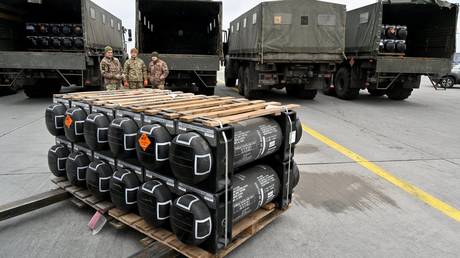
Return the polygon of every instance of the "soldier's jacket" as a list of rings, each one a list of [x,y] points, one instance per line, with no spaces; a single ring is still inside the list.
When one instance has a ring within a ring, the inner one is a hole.
[[[164,85],[165,81],[169,74],[169,70],[167,64],[162,60],[158,59],[155,63],[152,60],[149,65],[149,70],[150,80],[153,85]]]
[[[122,67],[120,61],[116,58],[114,57],[110,59],[111,58],[104,57],[101,61],[100,66],[100,70],[102,75],[104,79],[104,83],[105,85],[110,84],[117,84],[121,83],[123,71],[122,72]]]
[[[125,62],[124,67],[124,72],[127,81],[140,82],[146,80],[147,80],[148,76],[147,75],[147,68],[143,60],[139,58],[130,58]]]

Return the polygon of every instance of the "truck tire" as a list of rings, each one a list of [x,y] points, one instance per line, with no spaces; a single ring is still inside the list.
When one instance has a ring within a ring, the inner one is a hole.
[[[389,89],[388,89],[386,93],[389,99],[394,100],[404,100],[408,98],[411,94],[413,90],[412,88],[403,88],[402,85],[399,84],[395,84],[394,86]]]
[[[230,77],[230,73],[227,69],[227,68],[226,66],[224,74],[225,78],[225,86],[228,87],[235,87],[236,85],[236,79]]]
[[[24,88],[24,92],[27,97],[30,98],[36,98],[43,97],[43,94],[39,91],[37,90],[35,86],[25,86]]]
[[[347,100],[352,100],[357,98],[359,94],[359,88],[351,88],[351,80],[350,73],[349,69],[345,67],[341,67],[338,71],[335,77],[335,91],[337,96],[342,99]]]
[[[380,97],[386,94],[386,91],[385,90],[371,89],[367,89],[367,90],[371,96],[378,97]]]
[[[254,82],[255,81],[251,80],[251,75],[250,66],[249,66],[245,68],[244,73],[244,84],[243,82],[244,90],[244,97],[248,99],[254,99],[257,95],[257,91],[252,89],[254,88],[254,83]]]
[[[215,89],[214,87],[200,87],[199,90],[200,93],[205,95],[210,96],[214,95]]]
[[[440,84],[442,88],[453,88],[455,84],[455,78],[451,76],[447,76],[443,77],[440,81]]]
[[[243,66],[240,66],[238,72],[238,92],[239,94],[244,96],[244,71],[245,71]]]
[[[286,91],[288,95],[289,96],[298,98],[303,99],[311,100],[315,98],[317,94],[317,90],[313,89],[308,89],[302,88],[302,85],[287,85],[286,87]]]

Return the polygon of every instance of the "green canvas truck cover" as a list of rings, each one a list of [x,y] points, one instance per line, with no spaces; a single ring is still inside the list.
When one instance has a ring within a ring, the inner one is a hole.
[[[230,25],[230,35],[229,54],[253,54],[260,55],[275,54],[279,57],[291,58],[297,56],[291,54],[302,54],[298,56],[305,56],[306,53],[309,57],[324,54],[333,54],[339,59],[344,51],[345,39],[345,22],[346,10],[344,5],[311,0],[289,0],[285,1],[264,2],[258,5],[235,20]]]
[[[347,12],[346,45],[346,51],[347,55],[377,55],[382,25],[403,25],[408,26],[408,33],[406,57],[451,58],[455,51],[456,46],[455,41],[457,21],[458,6],[445,1],[435,0],[395,0],[391,1],[382,1],[353,10]]]

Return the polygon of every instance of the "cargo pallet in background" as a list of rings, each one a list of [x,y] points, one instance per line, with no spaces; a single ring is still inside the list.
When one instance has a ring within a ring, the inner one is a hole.
[[[114,219],[135,230],[159,242],[189,258],[223,257],[227,255],[264,228],[286,211],[288,207],[284,210],[280,209],[276,209],[274,203],[269,203],[237,223],[232,227],[232,242],[215,254],[211,253],[196,246],[187,245],[178,240],[174,233],[162,228],[154,228],[147,224],[139,215],[123,211],[114,207],[112,203],[108,201],[103,201],[91,195],[87,189],[79,187],[73,186],[64,178],[55,177],[50,180],[61,188],[73,195],[77,199],[103,214],[107,214]]]
[[[210,210],[213,225],[210,238],[200,246],[208,252],[218,253],[234,245],[235,232],[231,232],[242,222],[233,225],[232,218],[233,190],[231,180],[226,181],[226,176],[231,179],[234,171],[233,164],[233,140],[234,132],[232,124],[254,118],[270,116],[280,124],[284,138],[276,159],[262,159],[276,170],[280,179],[281,187],[279,196],[273,201],[279,209],[287,209],[292,198],[292,194],[289,189],[289,167],[291,166],[293,153],[292,144],[296,136],[293,132],[295,128],[296,114],[293,110],[298,105],[291,105],[283,106],[279,103],[259,100],[251,101],[239,98],[196,95],[187,93],[145,89],[140,90],[103,92],[95,92],[73,93],[54,97],[54,103],[62,103],[68,107],[82,107],[88,114],[97,111],[102,112],[115,118],[130,117],[140,126],[153,123],[158,123],[164,126],[173,137],[179,134],[192,131],[197,132],[207,140],[211,148],[216,162],[213,173],[202,183],[195,185],[191,185],[181,182],[172,176],[140,168],[143,172],[143,181],[158,179],[168,185],[172,193],[180,196],[186,193],[196,194],[204,201]],[[81,191],[79,198],[83,198],[81,193],[90,193],[79,188],[71,187],[69,192]],[[93,156],[99,156],[106,153],[95,151]],[[115,161],[119,168],[121,163],[119,159]],[[84,202],[93,206],[94,203]]]

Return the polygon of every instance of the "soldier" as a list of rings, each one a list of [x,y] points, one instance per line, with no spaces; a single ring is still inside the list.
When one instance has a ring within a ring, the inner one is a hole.
[[[133,89],[137,89],[142,88],[147,86],[148,84],[147,68],[143,60],[137,57],[138,55],[138,50],[135,48],[133,48],[130,53],[131,53],[131,58],[126,61],[124,65],[124,73],[126,77],[124,85],[125,88]]]
[[[100,70],[101,74],[104,79],[104,84],[103,86],[104,90],[117,90],[121,89],[121,84],[123,77],[122,67],[121,64],[117,58],[113,56],[113,49],[108,45],[105,49],[105,56],[102,60],[100,64]]]
[[[168,66],[167,65],[164,61],[159,58],[159,53],[153,51],[152,56],[152,60],[149,65],[150,81],[152,83],[152,87],[155,89],[160,89],[164,90],[165,86],[165,81],[169,74]]]

